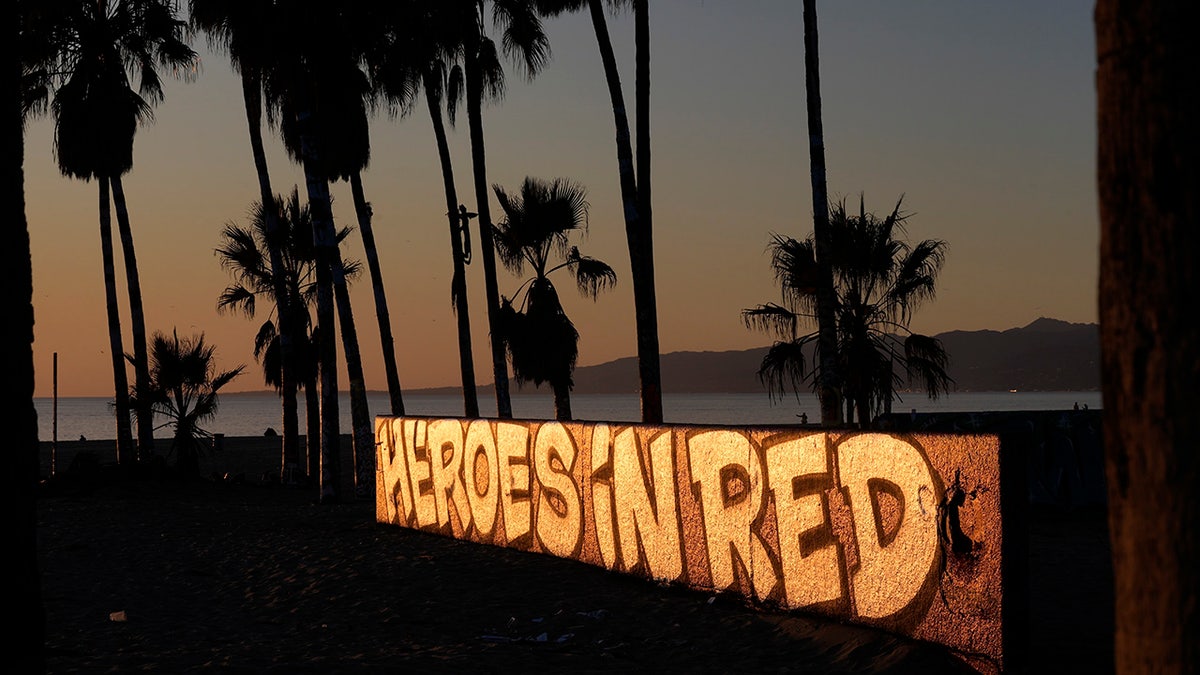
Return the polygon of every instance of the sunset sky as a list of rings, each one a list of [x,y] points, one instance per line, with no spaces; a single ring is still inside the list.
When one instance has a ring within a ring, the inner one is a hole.
[[[1093,323],[1097,316],[1098,225],[1096,212],[1094,54],[1091,0],[917,0],[841,0],[818,3],[825,138],[830,194],[886,213],[903,194],[910,239],[942,238],[949,246],[936,300],[917,311],[912,327],[919,332],[1013,328],[1043,317]],[[772,337],[745,329],[739,310],[779,298],[765,250],[773,232],[803,238],[812,227],[803,70],[801,3],[796,0],[665,0],[651,4],[654,228],[661,352],[742,349],[767,345]],[[266,315],[217,314],[216,298],[230,281],[213,252],[226,222],[246,223],[246,212],[258,195],[238,81],[223,54],[210,52],[202,36],[194,41],[203,65],[196,82],[168,81],[165,101],[135,139],[135,166],[125,179],[149,331],[205,332],[223,367],[248,364],[230,390],[263,390],[261,371],[251,356],[253,337]],[[578,295],[565,275],[557,286],[580,335],[580,366],[636,354],[629,261],[620,209],[612,113],[590,20],[585,13],[546,21],[553,55],[547,68],[531,83],[510,68],[506,99],[484,109],[489,181],[515,190],[525,176],[570,178],[587,186],[590,228],[579,249],[613,265],[618,285],[595,302]],[[392,120],[382,113],[372,124],[372,166],[363,174],[386,283],[402,384],[408,389],[459,384],[456,328],[450,301],[451,260],[440,171],[428,115],[421,106],[408,119]],[[25,151],[26,204],[34,257],[36,395],[52,395],[52,353],[59,353],[59,396],[112,396],[97,213],[97,184],[62,178],[53,161],[53,121],[41,118],[27,126]],[[369,389],[385,389],[370,283],[364,273],[351,294]],[[491,382],[482,264],[479,258],[467,269],[477,382]],[[625,11],[609,18],[631,114],[633,106],[633,16]],[[465,114],[451,137],[459,199],[475,210]],[[274,190],[285,194],[304,180],[271,133],[268,148]],[[349,187],[333,185],[338,225],[355,225]],[[362,240],[355,230],[342,255],[362,259]],[[500,269],[500,292],[511,295],[521,281]],[[129,351],[128,300],[121,283],[121,318]]]

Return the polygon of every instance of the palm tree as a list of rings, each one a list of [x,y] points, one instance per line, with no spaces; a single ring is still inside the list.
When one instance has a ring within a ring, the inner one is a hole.
[[[502,301],[502,340],[512,361],[514,376],[519,382],[549,383],[554,393],[556,420],[571,420],[570,391],[573,385],[572,375],[577,360],[579,334],[563,309],[549,275],[562,268],[573,273],[579,291],[595,300],[600,292],[615,286],[616,276],[611,267],[599,260],[581,255],[577,247],[570,245],[569,234],[586,228],[587,204],[583,187],[561,178],[550,182],[526,177],[517,194],[510,194],[498,185],[493,188],[506,217],[496,228],[495,242],[502,262],[513,274],[522,275],[527,264],[534,274],[520,285],[511,300],[505,296]],[[559,262],[552,261],[552,254],[561,257]]]
[[[319,410],[319,400],[314,400],[317,376],[314,345],[311,338],[313,323],[309,309],[315,297],[315,271],[316,261],[310,211],[294,187],[288,198],[277,197],[271,201],[273,208],[264,208],[261,202],[255,202],[250,209],[250,225],[244,227],[231,222],[223,229],[220,246],[215,250],[221,264],[236,280],[224,290],[218,300],[218,311],[236,310],[253,319],[260,298],[276,303],[275,290],[280,284],[285,288],[288,307],[292,310],[285,320],[275,303],[271,309],[272,318],[265,320],[255,337],[254,356],[262,365],[266,383],[285,396],[284,386],[292,386],[291,398],[295,401],[299,387],[304,387],[309,398],[308,412]],[[287,383],[283,378],[283,344],[285,337],[291,345],[297,358],[294,379]],[[309,415],[307,448],[311,454],[319,446],[319,427],[314,429]],[[298,454],[294,464],[281,464],[281,477],[285,483],[296,480]],[[351,279],[358,274],[359,265],[351,261],[346,268]],[[350,234],[349,228],[342,228],[338,233],[339,244]],[[279,252],[280,265],[276,265],[269,251]]]
[[[924,240],[912,247],[895,237],[902,233],[907,214],[900,213],[900,204],[883,220],[866,211],[860,199],[860,215],[849,216],[842,201],[832,211],[830,260],[836,278],[839,364],[847,397],[846,421],[852,423],[856,409],[861,426],[866,426],[876,414],[889,410],[898,386],[906,382],[923,388],[932,400],[945,393],[952,382],[946,371],[948,356],[938,339],[914,333],[908,327],[915,309],[924,301],[934,298],[936,278],[944,259],[946,243],[939,240]],[[800,241],[776,234],[770,247],[774,272],[782,290],[783,304],[769,303],[742,311],[746,327],[775,332],[780,338],[766,353],[758,373],[773,397],[790,389],[798,393],[801,382],[811,380],[815,389],[821,379],[823,345],[817,332],[800,334],[797,329],[803,323],[815,323],[819,274],[813,237]],[[815,342],[816,359],[810,357]]]
[[[838,341],[836,307],[837,301],[832,262],[832,227],[829,216],[819,73],[818,31],[815,4],[815,0],[804,0],[803,7],[806,98],[814,222],[813,239],[817,268],[815,303],[821,364],[817,389],[821,410],[821,422],[828,427],[841,423],[841,401],[844,385],[839,368]]]
[[[442,173],[451,243],[452,266],[451,298],[456,317],[465,415],[471,418],[478,417],[479,411],[473,359],[465,267],[470,261],[469,219],[478,214],[469,213],[459,201],[455,185],[452,162],[443,114],[450,73],[461,75],[461,69],[451,70],[448,65],[455,57],[454,22],[448,21],[449,13],[428,2],[407,6],[415,10],[392,19],[389,43],[381,54],[369,55],[373,80],[389,104],[389,112],[394,116],[408,114],[419,94],[423,94],[432,125]]]
[[[207,34],[212,45],[224,48],[240,76],[252,155],[259,184],[259,204],[270,203],[273,194],[262,134],[262,86],[263,70],[269,62],[273,43],[280,38],[272,29],[273,23],[270,18],[275,4],[270,0],[190,0],[190,20],[193,26]],[[296,357],[301,345],[293,345],[293,331],[282,331],[278,337],[279,359],[279,380],[277,389],[281,394],[282,411],[281,460],[282,479],[287,484],[299,463],[299,435],[297,391],[304,380],[297,371],[305,365]],[[272,269],[283,269],[284,261],[277,242],[281,239],[274,234],[278,227],[275,209],[265,209],[266,243]],[[284,278],[276,277],[273,291],[276,316],[280,325],[289,325],[292,311]],[[310,443],[309,450],[316,447]]]
[[[284,34],[294,37],[285,48],[277,49],[264,79],[269,118],[278,122],[286,145],[295,150],[304,169],[306,189],[314,224],[314,241],[317,253],[317,325],[321,332],[317,341],[320,351],[322,450],[320,499],[335,502],[353,491],[366,494],[366,483],[374,481],[374,437],[366,398],[365,383],[345,274],[338,249],[328,182],[341,174],[347,160],[337,154],[344,148],[339,142],[355,134],[366,134],[365,121],[346,114],[347,90],[354,91],[362,81],[354,79],[360,57],[348,35],[353,21],[336,8],[307,6],[301,10],[284,12],[277,16]],[[340,453],[335,342],[333,332],[335,319],[339,324],[350,384],[354,455],[345,457]],[[356,127],[340,131],[335,125],[348,121]]]
[[[1200,285],[1195,251],[1200,250],[1200,192],[1196,191],[1200,140],[1194,123],[1200,116],[1200,100],[1194,87],[1200,52],[1192,36],[1197,6],[1189,1],[1133,3],[1099,0],[1095,5],[1096,78],[1100,239],[1099,304],[1108,516],[1115,586],[1115,672],[1122,674],[1153,672],[1196,672],[1200,667],[1196,601],[1200,593],[1200,535],[1193,524],[1200,509],[1200,479],[1195,452],[1200,445],[1200,426],[1197,422],[1200,339],[1192,304]]]
[[[155,332],[151,345],[151,386],[149,391],[154,412],[166,419],[163,425],[173,429],[170,454],[174,454],[176,467],[183,478],[199,476],[199,459],[212,435],[202,425],[213,419],[218,411],[218,391],[245,370],[240,365],[231,370],[218,372],[214,361],[215,347],[206,343],[204,333],[182,340],[174,330],[170,338],[161,332]]]
[[[613,110],[622,203],[633,282],[642,420],[646,423],[662,423],[661,375],[653,260],[649,124],[649,50],[648,3],[630,0],[610,0],[609,5],[635,5],[635,93],[637,144],[636,166],[628,116],[615,55],[602,5],[601,0],[538,0],[539,11],[548,16],[588,8],[599,48]]]
[[[132,168],[132,147],[138,124],[151,116],[151,105],[163,100],[159,66],[184,75],[193,71],[196,54],[183,40],[184,23],[176,18],[173,4],[164,0],[100,0],[72,5],[64,3],[56,20],[55,46],[41,55],[46,75],[26,109],[36,111],[45,109],[45,99],[53,91],[56,157],[62,174],[84,180],[97,179],[101,190],[101,234],[104,257],[106,289],[118,425],[118,456],[121,461],[134,460],[128,418],[128,402],[115,289],[108,193],[115,199],[129,294],[136,390],[144,392],[149,383],[144,314],[131,229],[121,177]],[[153,452],[153,412],[146,402],[137,408],[138,452],[145,457]],[[128,75],[133,72],[139,77],[139,90],[132,89]]]
[[[505,347],[500,338],[500,306],[488,188],[482,114],[482,105],[485,98],[500,99],[504,90],[504,75],[496,44],[488,37],[484,28],[484,2],[480,0],[461,0],[451,3],[443,3],[450,14],[457,21],[460,38],[458,45],[463,57],[463,69],[480,240],[483,261],[495,390],[499,418],[512,417],[505,352]],[[502,32],[501,43],[506,54],[514,56],[527,77],[532,78],[547,61],[549,46],[532,0],[493,0],[491,4],[493,20]]]
[[[0,414],[0,422],[8,434],[11,453],[3,484],[6,518],[4,537],[11,545],[10,562],[12,591],[7,607],[27,618],[15,624],[8,661],[13,668],[25,672],[45,672],[45,613],[42,594],[38,547],[38,497],[39,453],[37,415],[35,408],[33,278],[30,239],[24,204],[24,123],[22,74],[28,33],[35,30],[28,13],[42,6],[22,0],[9,5],[3,36],[7,44],[22,46],[12,50],[3,67],[3,88],[7,93],[7,111],[4,121],[6,148],[3,171],[3,194],[6,243],[0,249],[0,282],[6,290],[6,324],[0,349],[9,397]]]

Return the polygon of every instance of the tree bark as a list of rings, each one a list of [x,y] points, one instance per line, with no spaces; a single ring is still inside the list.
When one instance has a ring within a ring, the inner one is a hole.
[[[281,482],[286,485],[295,484],[299,461],[299,431],[295,350],[291,332],[293,311],[285,277],[282,273],[284,263],[278,235],[279,227],[277,210],[271,206],[274,200],[261,130],[261,84],[259,78],[247,72],[247,68],[243,66],[242,83],[250,142],[260,190],[260,202],[263,206],[266,222],[268,255],[274,272],[273,287],[277,319],[281,361],[280,388],[282,412]]]
[[[642,421],[649,424],[661,424],[663,420],[660,361],[657,316],[652,227],[650,118],[650,41],[648,11],[649,0],[634,0],[635,26],[635,102],[637,113],[637,180],[639,231],[639,264],[632,270],[635,297]]]
[[[496,270],[494,243],[490,213],[481,107],[483,84],[476,53],[468,48],[464,61],[471,151],[480,235],[480,245],[484,266],[485,285],[495,393],[499,418],[512,418],[506,357],[498,323],[500,306]]]
[[[1200,329],[1192,306],[1200,288],[1196,258],[1200,245],[1200,93],[1195,85],[1200,66],[1200,49],[1194,39],[1197,5],[1187,0],[1142,3],[1131,0],[1098,0],[1095,11],[1098,121],[1098,182],[1100,221],[1100,324],[1108,509],[1115,584],[1115,664],[1117,673],[1196,672],[1200,664],[1200,535],[1195,527],[1200,520],[1200,388]]]
[[[100,231],[110,351],[114,377],[114,397],[116,421],[116,451],[118,464],[127,464],[136,460],[130,417],[129,391],[119,315],[119,304],[116,287],[114,250],[112,232],[110,196],[110,180],[104,176],[98,178]]]
[[[429,74],[426,73],[426,99],[433,127],[442,172],[451,240],[453,271],[451,294],[454,305],[458,331],[460,366],[464,403],[464,415],[469,418],[478,418],[479,412],[473,358],[468,301],[466,291],[465,257],[459,228],[469,228],[470,223],[460,220],[450,152],[440,105],[436,97],[428,93],[430,89]]]
[[[10,458],[4,486],[6,521],[5,538],[13,553],[9,561],[10,583],[15,590],[6,603],[8,610],[21,619],[9,622],[12,650],[7,660],[16,672],[38,673],[45,672],[45,614],[42,599],[37,544],[37,488],[40,472],[37,415],[34,402],[35,377],[33,345],[34,335],[33,280],[29,232],[25,214],[23,160],[23,121],[21,113],[20,62],[17,49],[11,49],[5,69],[5,90],[9,91],[5,134],[9,137],[4,163],[5,245],[0,248],[0,267],[3,287],[8,298],[2,352],[6,386],[12,397],[0,410],[0,423],[9,435]],[[17,44],[19,22],[14,9],[5,31],[10,45]]]
[[[818,271],[818,282],[816,298],[818,326],[818,345],[820,369],[818,376],[818,396],[821,408],[821,423],[827,427],[841,424],[841,399],[837,349],[836,302],[830,256],[831,244],[820,88],[818,33],[815,0],[804,0],[803,5],[806,97],[810,152],[810,167],[814,221],[814,248]]]
[[[366,201],[360,172],[355,171],[350,178],[354,205],[370,273],[383,354],[385,373],[388,389],[391,415],[400,416],[405,414],[401,385],[398,373],[394,342],[379,258],[372,227],[372,212],[370,204]]]
[[[154,441],[153,436],[154,422],[150,386],[145,321],[138,269],[128,210],[120,176],[111,176],[111,187],[122,247],[130,309],[131,338],[133,343],[133,360],[137,398],[136,408],[138,460],[148,460],[154,452]]]

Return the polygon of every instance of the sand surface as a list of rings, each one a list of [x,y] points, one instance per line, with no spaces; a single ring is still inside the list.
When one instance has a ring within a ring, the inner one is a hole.
[[[962,662],[942,648],[867,629],[799,615],[757,611],[736,598],[662,586],[566,560],[464,542],[375,523],[373,503],[314,504],[312,490],[261,483],[278,465],[278,439],[225,439],[223,450],[205,457],[203,481],[108,477],[88,484],[54,480],[39,499],[39,550],[46,614],[49,673],[143,672],[358,673],[544,670],[554,672],[682,672],[963,673]],[[1033,513],[1030,535],[1030,672],[1111,672],[1111,581],[1103,513],[1055,512]],[[74,451],[111,452],[111,442],[59,443],[58,467],[64,475]]]

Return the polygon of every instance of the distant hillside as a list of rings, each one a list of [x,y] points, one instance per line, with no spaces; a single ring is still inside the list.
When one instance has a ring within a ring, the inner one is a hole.
[[[1100,388],[1099,330],[1097,324],[1076,324],[1045,318],[1040,318],[1027,326],[1003,331],[953,331],[937,335],[951,356],[951,375],[955,378],[958,390],[991,391],[1018,390],[1065,391],[1095,390]]]
[[[951,358],[949,370],[958,391],[1007,391],[1011,389],[1041,391],[1083,391],[1099,389],[1099,337],[1097,324],[1074,324],[1041,317],[1027,326],[1003,331],[954,331],[938,334]],[[661,356],[662,382],[665,393],[755,393],[767,391],[755,374],[768,347],[754,349],[713,352],[671,352]],[[626,357],[598,365],[578,367],[575,372],[575,393],[635,393],[638,388],[636,357]],[[458,392],[457,387],[422,390],[425,394]]]

